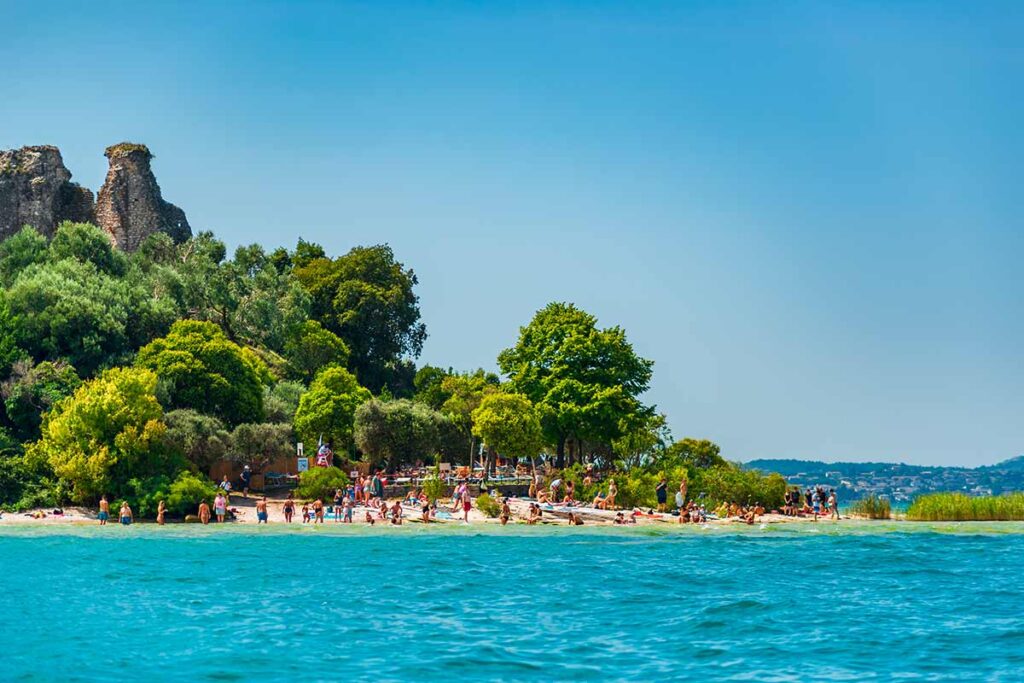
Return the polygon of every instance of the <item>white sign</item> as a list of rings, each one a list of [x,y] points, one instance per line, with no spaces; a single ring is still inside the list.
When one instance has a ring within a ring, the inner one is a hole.
[[[304,453],[303,448],[303,443],[299,441],[296,445],[297,458],[298,457],[302,458]]]

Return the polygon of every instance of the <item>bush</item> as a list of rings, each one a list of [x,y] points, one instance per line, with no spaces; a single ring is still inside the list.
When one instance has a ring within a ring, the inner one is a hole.
[[[297,497],[308,500],[319,499],[326,500],[333,499],[334,492],[338,489],[343,489],[347,487],[349,482],[348,477],[339,469],[335,467],[316,467],[300,474],[300,481],[295,493]]]
[[[447,496],[447,485],[440,477],[436,467],[435,467],[430,476],[424,479],[422,485],[422,489],[423,493],[428,499],[432,503]]]
[[[890,500],[878,497],[874,493],[862,499],[857,501],[851,505],[850,512],[853,514],[864,516],[870,519],[891,519],[891,509]]]
[[[995,496],[972,497],[961,493],[934,493],[921,496],[914,500],[907,511],[907,519],[917,521],[1024,521],[1024,494],[1019,492]]]
[[[180,516],[193,513],[198,509],[199,503],[203,500],[208,500],[211,504],[217,493],[217,488],[210,480],[205,477],[188,472],[182,472],[170,486],[165,500],[168,513]]]
[[[501,511],[501,504],[488,494],[485,493],[480,495],[476,498],[476,505],[479,510],[488,517],[495,518],[499,516]]]

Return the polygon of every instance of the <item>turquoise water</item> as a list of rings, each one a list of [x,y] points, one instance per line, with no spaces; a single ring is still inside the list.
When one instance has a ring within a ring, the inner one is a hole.
[[[759,681],[922,680],[1024,680],[1024,528],[1019,525],[878,525],[846,527],[839,533],[809,525],[778,531],[720,529],[659,532],[613,529],[390,529],[168,528],[0,529],[0,623],[4,624],[0,676],[3,681],[202,680],[312,681],[317,680],[644,680],[686,679]]]

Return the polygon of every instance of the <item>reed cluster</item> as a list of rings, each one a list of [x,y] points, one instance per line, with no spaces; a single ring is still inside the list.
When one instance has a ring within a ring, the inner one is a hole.
[[[991,521],[1024,520],[1024,493],[1017,492],[995,496],[972,497],[961,493],[936,493],[923,495],[914,500],[907,511],[906,519],[917,521]]]
[[[888,499],[872,494],[864,498],[853,503],[850,508],[850,512],[853,514],[864,516],[870,519],[891,519],[891,505]]]

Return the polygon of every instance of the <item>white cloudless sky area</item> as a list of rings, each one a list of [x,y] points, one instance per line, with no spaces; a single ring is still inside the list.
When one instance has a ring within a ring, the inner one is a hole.
[[[355,245],[387,242],[419,278],[422,315],[430,335],[418,364],[490,369],[536,311],[551,301],[570,301],[597,316],[602,326],[621,325],[640,354],[656,362],[648,400],[667,413],[674,435],[710,438],[734,461],[766,457],[978,465],[1024,453],[1024,307],[1021,169],[1024,74],[1024,6],[1017,3],[332,3],[324,2],[114,3],[0,3],[0,148],[58,144],[75,179],[96,191],[106,171],[103,148],[122,139],[148,144],[165,198],[185,209],[194,230],[212,230],[232,247],[249,242],[293,247],[300,235],[339,255]]]

